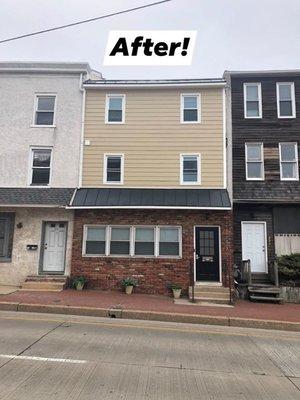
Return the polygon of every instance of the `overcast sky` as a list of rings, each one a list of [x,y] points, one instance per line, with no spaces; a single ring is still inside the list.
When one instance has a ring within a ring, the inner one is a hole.
[[[146,9],[30,38],[21,39],[10,43],[0,44],[0,61],[88,61],[93,68],[101,71],[106,79],[127,78],[167,78],[220,77],[225,69],[237,70],[262,69],[283,69],[300,68],[300,0],[172,0],[171,2]],[[162,30],[198,30],[198,35],[192,65],[181,67],[106,67],[102,65],[104,52],[109,30]],[[0,0],[0,39],[77,21],[153,2],[156,0]]]

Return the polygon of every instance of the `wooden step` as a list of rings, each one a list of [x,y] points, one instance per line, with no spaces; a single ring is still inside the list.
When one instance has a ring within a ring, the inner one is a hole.
[[[250,299],[253,300],[257,300],[271,302],[282,302],[283,300],[283,299],[279,297],[275,297],[263,296],[250,295]]]

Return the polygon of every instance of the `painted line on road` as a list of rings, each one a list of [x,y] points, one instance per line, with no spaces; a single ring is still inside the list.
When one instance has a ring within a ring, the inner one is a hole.
[[[15,320],[21,320],[33,322],[47,322],[58,323],[60,322],[64,324],[91,325],[107,327],[112,328],[122,328],[141,329],[157,331],[167,331],[184,333],[195,334],[199,333],[204,334],[209,334],[231,336],[253,337],[273,339],[284,340],[293,340],[300,341],[300,336],[275,335],[271,335],[266,332],[259,334],[255,332],[248,333],[236,332],[231,332],[229,329],[234,327],[218,325],[229,330],[225,332],[215,330],[193,329],[184,329],[168,327],[159,327],[143,325],[134,324],[123,324],[113,323],[85,321],[75,321],[67,319],[65,320],[48,319],[42,318],[41,319],[24,317],[20,317],[0,316],[0,319]],[[256,329],[254,328],[241,328],[244,329]]]
[[[44,357],[30,356],[14,355],[4,354],[0,354],[0,358],[16,360],[22,360],[37,361],[56,362],[61,363],[80,364],[84,364],[88,362],[89,361],[84,360],[68,359],[54,358]]]

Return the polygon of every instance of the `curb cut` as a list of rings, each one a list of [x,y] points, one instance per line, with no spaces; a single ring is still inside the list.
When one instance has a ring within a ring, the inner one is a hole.
[[[300,332],[300,322],[292,322],[271,320],[253,319],[234,317],[214,316],[193,314],[171,313],[166,313],[162,312],[124,309],[119,309],[88,307],[57,305],[34,304],[9,302],[0,302],[0,310],[5,311],[35,312],[40,313],[76,315],[98,317],[119,318],[130,319],[182,323],[202,324],[239,327],[263,329],[267,329],[291,331]]]

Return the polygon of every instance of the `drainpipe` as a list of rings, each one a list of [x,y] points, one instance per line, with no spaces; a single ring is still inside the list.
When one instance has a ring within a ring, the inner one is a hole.
[[[83,87],[83,73],[81,73],[80,76],[79,85],[79,89],[82,93],[82,102],[81,123],[81,130],[80,145],[79,164],[79,168],[78,177],[79,175],[78,182],[78,187],[81,187],[82,185],[83,158],[84,140],[84,135],[85,115],[86,91]]]

